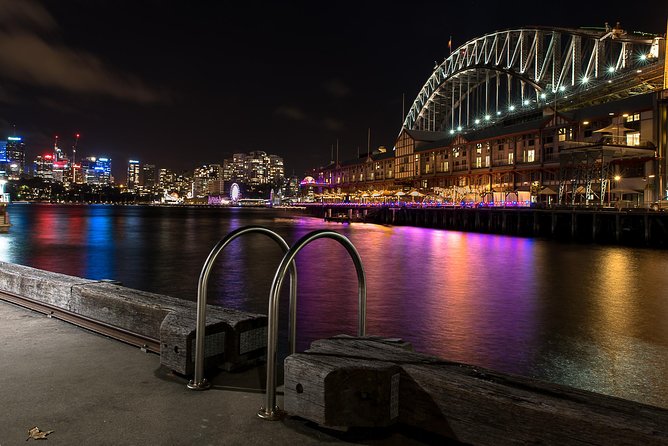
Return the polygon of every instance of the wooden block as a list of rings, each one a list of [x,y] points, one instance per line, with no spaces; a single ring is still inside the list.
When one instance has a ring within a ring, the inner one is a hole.
[[[334,358],[317,354],[294,354],[285,359],[285,384],[284,388],[285,408],[289,413],[293,413],[324,426],[333,427],[359,426],[364,427],[384,427],[393,424],[398,417],[399,382],[400,368],[394,365],[359,359]]]
[[[108,281],[93,281],[0,261],[0,290],[45,304],[151,339],[160,340],[161,350],[161,363],[177,373],[188,375],[194,372],[194,361],[196,318],[196,303],[189,301],[128,288]],[[206,362],[211,366],[219,366],[227,370],[235,370],[257,364],[266,353],[266,334],[267,318],[263,315],[253,314],[207,305],[207,313],[205,347]]]
[[[398,417],[390,417],[389,422],[395,421],[474,445],[506,445],[529,444],[554,445],[668,445],[668,410],[608,396],[527,378],[509,375],[416,353],[377,339],[339,337],[314,342],[308,351],[286,358],[285,377],[285,406],[289,413],[326,426],[372,426],[376,423],[388,422],[388,418],[380,418],[379,413],[386,413],[385,400],[378,399],[383,404],[349,407],[361,403],[352,397],[362,392],[373,395],[387,392],[387,376],[390,376],[390,394],[393,395],[392,380],[399,373]],[[372,380],[377,370],[379,382],[374,388]],[[338,418],[330,413],[333,409],[345,415]],[[294,387],[302,382],[303,392],[296,392]],[[328,379],[340,372],[342,379]]]

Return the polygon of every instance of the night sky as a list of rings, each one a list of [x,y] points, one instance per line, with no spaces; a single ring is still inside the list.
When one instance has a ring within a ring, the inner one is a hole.
[[[230,2],[90,0],[66,1],[0,0],[0,139],[15,133],[25,138],[28,160],[52,147],[54,135],[59,135],[68,154],[76,132],[81,133],[77,157],[92,155],[112,157],[116,178],[123,182],[128,158],[177,170],[191,169],[198,164],[220,162],[233,153],[260,150],[284,156],[287,174],[302,175],[306,169],[329,163],[332,145],[339,141],[340,159],[348,159],[367,149],[367,128],[371,128],[371,147],[392,146],[402,123],[402,93],[407,110],[435,65],[448,55],[448,38],[453,37],[453,49],[471,38],[500,29],[532,25],[576,27],[599,26],[620,21],[625,29],[665,33],[668,8],[663,0],[609,1],[568,1],[539,3],[490,1],[446,2]]]

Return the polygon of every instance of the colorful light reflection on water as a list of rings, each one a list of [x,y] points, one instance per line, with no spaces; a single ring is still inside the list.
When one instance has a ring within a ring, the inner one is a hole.
[[[215,209],[91,206],[11,205],[12,227],[9,234],[0,235],[0,260],[93,279],[115,279],[130,287],[195,300],[197,277],[208,252],[218,240],[233,229],[251,224],[269,227],[291,243],[314,229],[333,229],[351,238],[363,259],[368,281],[368,331],[372,334],[401,337],[412,342],[416,350],[501,371],[536,377],[653,404],[668,408],[668,252],[607,246],[561,244],[540,240],[405,227],[325,223],[319,219],[292,216],[286,212],[257,209]],[[354,266],[342,247],[334,240],[320,239],[303,249],[297,258],[299,276],[298,347],[303,350],[311,340],[340,333],[356,332],[357,286]],[[260,234],[236,239],[219,257],[210,280],[209,301],[248,311],[266,313],[268,291],[282,253],[274,242]],[[286,343],[287,304],[281,306],[281,342]]]

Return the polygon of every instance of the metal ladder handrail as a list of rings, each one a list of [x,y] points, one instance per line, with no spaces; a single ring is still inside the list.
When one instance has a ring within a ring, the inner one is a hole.
[[[358,252],[348,238],[336,232],[325,230],[316,230],[307,234],[297,241],[284,256],[277,270],[273,281],[269,299],[267,347],[266,396],[266,405],[260,408],[257,415],[265,420],[280,420],[284,414],[276,404],[276,356],[278,332],[278,313],[279,293],[288,268],[299,251],[314,240],[321,238],[330,238],[336,240],[345,247],[354,262],[358,278],[358,336],[366,336],[366,281],[363,266]],[[295,305],[290,307],[290,318],[296,311],[296,295],[295,297]]]
[[[202,268],[198,282],[196,333],[195,363],[194,378],[187,383],[187,388],[194,390],[205,390],[210,388],[209,382],[203,377],[204,371],[204,347],[208,277],[212,268],[213,263],[221,251],[232,241],[243,234],[252,233],[262,233],[268,236],[278,243],[285,255],[289,252],[289,245],[280,235],[262,226],[246,226],[233,231],[219,241],[210,252]],[[296,311],[297,275],[295,262],[290,262],[291,271],[290,284],[290,352],[294,354],[296,333]]]

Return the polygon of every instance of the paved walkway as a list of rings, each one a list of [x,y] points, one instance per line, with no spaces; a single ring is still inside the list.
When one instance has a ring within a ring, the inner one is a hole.
[[[43,431],[53,430],[44,445],[224,445],[283,444],[302,445],[327,443],[354,444],[402,445],[433,443],[434,439],[418,438],[419,434],[397,430],[340,433],[319,428],[303,420],[290,418],[277,422],[262,421],[255,414],[264,401],[264,394],[259,390],[261,379],[257,371],[240,374],[222,374],[213,379],[214,389],[202,392],[186,390],[186,379],[174,375],[160,366],[158,355],[144,353],[136,348],[28,310],[0,301],[0,446],[26,445],[27,431],[36,425]]]

